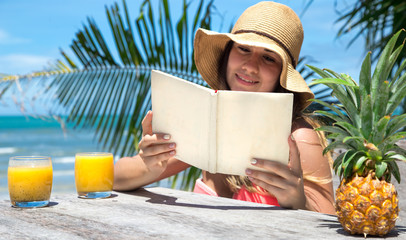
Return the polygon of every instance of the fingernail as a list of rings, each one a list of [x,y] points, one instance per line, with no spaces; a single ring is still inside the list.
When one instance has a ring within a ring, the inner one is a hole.
[[[172,151],[168,153],[173,156],[174,154],[175,156],[175,151]]]
[[[170,145],[169,143],[169,148],[174,148],[175,146],[174,142],[173,144],[172,142]]]
[[[170,139],[170,135],[166,134],[163,136],[163,139],[168,140]]]
[[[292,133],[290,136],[293,141],[295,141],[295,139]]]
[[[257,165],[257,160],[256,159],[252,159],[251,162],[251,164],[255,165],[256,163]]]
[[[252,174],[252,170],[250,169],[246,169],[246,171],[245,171],[247,175],[248,175]]]

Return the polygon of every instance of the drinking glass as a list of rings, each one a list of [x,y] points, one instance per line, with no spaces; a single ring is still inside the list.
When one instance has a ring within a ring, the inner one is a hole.
[[[8,174],[8,185],[10,200],[13,207],[19,207],[23,208],[41,207],[48,206],[52,189],[53,173],[51,158],[47,156],[14,156],[9,159]]]
[[[75,177],[76,189],[78,194],[80,198],[106,198],[110,196],[113,188],[114,172],[114,162],[112,153],[96,152],[89,152],[87,153],[77,153],[75,157]]]

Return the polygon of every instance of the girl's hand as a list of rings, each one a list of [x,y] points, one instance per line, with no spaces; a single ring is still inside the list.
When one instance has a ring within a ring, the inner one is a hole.
[[[149,111],[145,117],[142,122],[142,127],[143,131],[142,136],[143,136],[139,144],[139,155],[144,162],[149,171],[154,172],[158,174],[162,173],[166,168],[168,160],[176,154],[176,144],[172,142],[169,142],[170,138],[170,134],[156,133],[152,133],[152,111]]]
[[[288,165],[273,161],[260,159],[256,159],[252,160],[252,164],[263,169],[267,172],[250,169],[247,169],[246,172],[250,180],[255,184],[261,187],[268,192],[276,197],[281,207],[296,209],[306,209],[306,197],[304,191],[302,167],[301,167],[299,151],[295,141],[293,140],[293,136],[288,139],[290,151],[289,161]]]

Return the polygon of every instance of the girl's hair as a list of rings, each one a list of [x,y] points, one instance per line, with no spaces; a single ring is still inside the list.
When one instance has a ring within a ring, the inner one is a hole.
[[[302,107],[300,103],[298,94],[285,89],[279,84],[274,92],[292,93],[294,94],[294,98],[292,118],[292,127],[294,127],[295,123],[300,120],[304,120],[306,122],[314,129],[320,127],[319,121],[311,116],[310,114],[307,114],[302,111]],[[249,192],[259,192],[264,193],[262,188],[254,187],[249,179],[245,176],[240,176],[230,175],[227,177],[227,181],[230,187],[233,192],[237,192],[243,185]],[[226,80],[226,72],[229,55],[233,45],[233,41],[229,41],[226,45],[225,49],[221,57],[218,70],[220,78],[221,85],[220,89],[225,90],[230,90]],[[330,178],[327,179],[316,177],[311,176],[312,173],[303,173],[303,178],[308,181],[324,184],[331,182]],[[316,132],[319,138],[319,143],[307,143],[310,144],[320,144],[323,149],[327,146],[327,142],[323,132],[317,131]],[[330,166],[332,166],[332,158],[328,152],[327,156],[329,160]]]

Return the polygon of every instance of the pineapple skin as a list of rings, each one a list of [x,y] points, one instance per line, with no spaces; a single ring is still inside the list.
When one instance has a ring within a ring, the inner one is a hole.
[[[399,213],[398,202],[398,195],[394,185],[385,181],[373,178],[370,173],[365,177],[360,177],[356,175],[352,178],[347,180],[343,179],[336,191],[336,212],[339,221],[346,231],[352,234],[376,235],[383,236],[387,234],[394,226]]]

